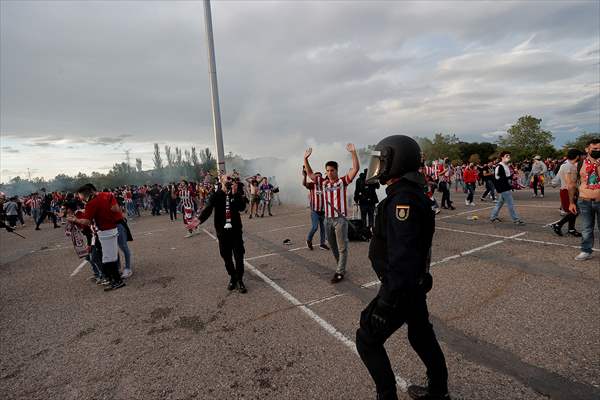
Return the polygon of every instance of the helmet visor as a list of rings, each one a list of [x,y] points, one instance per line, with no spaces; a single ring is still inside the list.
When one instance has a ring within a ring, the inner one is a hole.
[[[369,163],[365,180],[367,184],[377,183],[381,174],[382,170],[382,164],[381,151],[370,151],[370,156]]]

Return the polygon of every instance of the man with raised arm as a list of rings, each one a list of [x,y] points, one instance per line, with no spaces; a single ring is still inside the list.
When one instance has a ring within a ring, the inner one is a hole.
[[[347,188],[354,179],[360,168],[359,161],[355,146],[351,143],[346,145],[346,150],[352,154],[352,167],[345,176],[339,177],[338,172],[338,163],[334,161],[329,161],[325,163],[326,174],[325,178],[319,176],[314,173],[308,160],[312,153],[312,148],[308,148],[305,152],[304,157],[304,165],[307,175],[315,184],[320,185],[323,189],[325,212],[325,228],[329,244],[337,263],[336,271],[330,283],[338,283],[343,279],[346,272],[346,266],[348,255],[348,233],[347,208]]]

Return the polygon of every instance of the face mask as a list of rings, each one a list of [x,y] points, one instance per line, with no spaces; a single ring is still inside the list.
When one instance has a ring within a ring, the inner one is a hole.
[[[590,152],[590,156],[595,159],[599,159],[600,157],[600,150],[594,150]]]

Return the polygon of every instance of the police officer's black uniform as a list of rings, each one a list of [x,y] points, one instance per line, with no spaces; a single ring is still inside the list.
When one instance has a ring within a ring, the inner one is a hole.
[[[244,211],[246,204],[244,193],[243,184],[237,183],[238,187],[235,194],[230,194],[230,210],[231,228],[226,229],[226,194],[219,185],[218,189],[208,198],[202,211],[199,217],[201,223],[205,222],[210,216],[214,209],[214,225],[218,240],[220,253],[225,263],[225,267],[230,277],[228,288],[230,291],[237,287],[240,292],[245,293],[246,289],[242,280],[244,272],[244,254],[245,252],[242,233],[242,223],[240,213]]]
[[[415,141],[407,137],[397,135],[386,143],[403,144],[413,148],[411,154],[416,151],[415,159],[411,159],[397,174],[389,170],[389,153],[387,175],[382,176],[384,182],[392,178],[399,178],[386,189],[387,197],[378,205],[373,238],[370,244],[369,255],[373,268],[381,281],[381,286],[378,294],[362,313],[356,339],[357,349],[376,385],[379,400],[397,399],[395,377],[384,346],[385,341],[406,322],[408,329],[408,340],[426,366],[429,383],[428,388],[415,386],[409,388],[410,397],[421,399],[449,399],[447,392],[448,375],[444,357],[436,338],[429,317],[426,301],[426,293],[431,287],[431,276],[428,271],[432,238],[434,231],[434,216],[429,199],[423,192],[423,178],[416,172],[420,164],[420,151]],[[393,157],[400,157],[402,150],[395,149]]]

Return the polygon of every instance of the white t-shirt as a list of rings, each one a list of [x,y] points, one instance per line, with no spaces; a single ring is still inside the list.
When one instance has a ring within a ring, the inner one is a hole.
[[[558,171],[557,176],[560,180],[560,189],[568,189],[567,185],[566,176],[569,174],[576,174],[577,170],[577,163],[573,164],[569,161],[567,159],[560,167]]]

